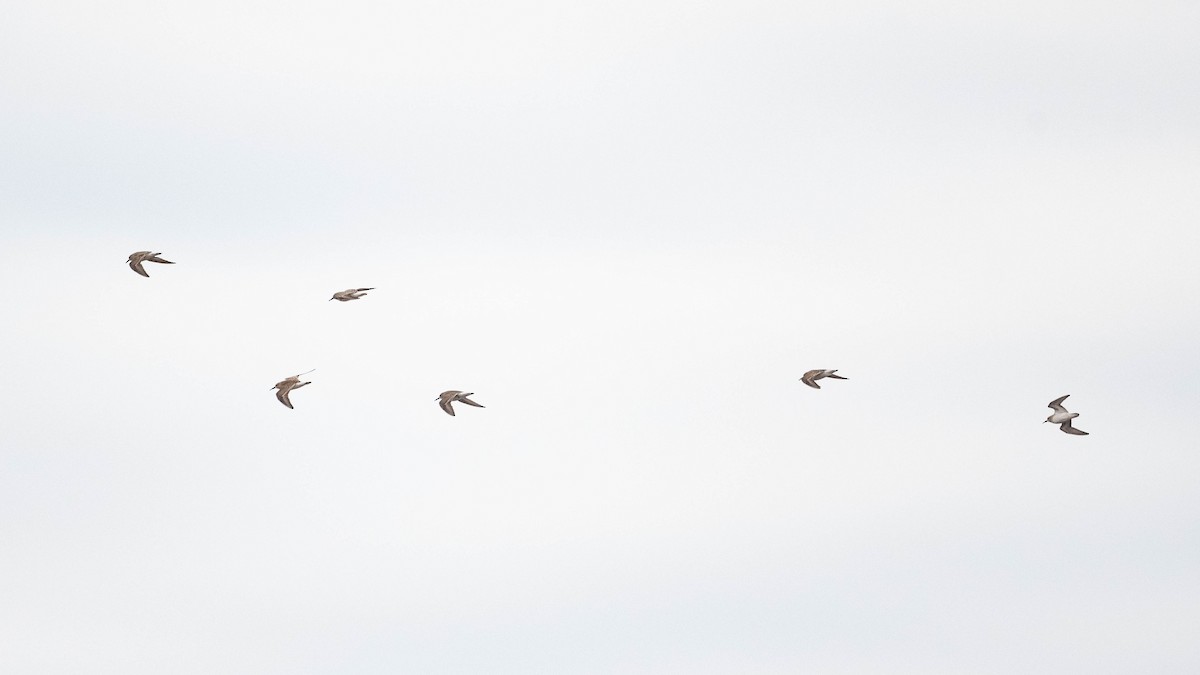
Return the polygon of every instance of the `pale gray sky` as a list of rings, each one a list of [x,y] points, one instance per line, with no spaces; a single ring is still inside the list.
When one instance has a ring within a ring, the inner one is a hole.
[[[0,28],[0,265],[3,365],[0,376],[0,671],[18,673],[323,675],[408,673],[734,675],[1191,674],[1200,670],[1200,450],[1200,307],[1200,5],[1188,2],[834,3],[770,2],[358,2],[90,3],[53,0],[7,7]],[[1088,437],[1071,437],[1041,422],[1062,393]],[[472,391],[485,408],[442,414],[434,397],[447,388]],[[313,367],[289,411],[273,398],[272,383]],[[146,248],[177,262],[137,277],[123,260]],[[797,380],[809,368],[837,368],[850,379],[813,391]],[[334,290],[377,287],[357,303],[327,302]]]

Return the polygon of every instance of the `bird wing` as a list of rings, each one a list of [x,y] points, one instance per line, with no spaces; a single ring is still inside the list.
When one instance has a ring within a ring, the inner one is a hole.
[[[134,260],[130,260],[129,263],[130,268],[137,273],[145,277],[149,277],[148,273],[144,270],[141,263],[141,259],[136,259]]]
[[[826,377],[845,380],[849,378],[847,378],[836,374],[836,370],[831,370],[826,373]]]
[[[291,387],[282,387],[276,392],[277,399],[284,405],[290,409],[295,409],[291,403],[288,395]]]
[[[439,406],[448,414],[455,417],[455,413],[451,404],[452,403],[451,399],[443,397],[439,401]]]
[[[1060,404],[1070,395],[1065,395],[1058,398],[1049,403],[1047,406],[1057,412],[1064,413],[1068,411]]]
[[[146,260],[153,262],[165,264],[175,264],[174,262],[163,259],[159,257],[162,254],[156,253],[146,257]]]
[[[469,405],[477,407],[483,408],[485,407],[466,397],[473,394],[464,394],[457,397],[457,400]]]
[[[800,378],[802,382],[811,387],[819,389],[821,388],[814,380],[814,376],[820,374],[821,370],[809,370]]]
[[[1089,435],[1088,433],[1073,427],[1070,418],[1060,425],[1060,430],[1066,433],[1074,435]]]

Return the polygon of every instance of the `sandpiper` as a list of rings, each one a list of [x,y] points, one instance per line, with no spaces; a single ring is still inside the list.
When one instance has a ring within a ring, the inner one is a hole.
[[[464,392],[457,390],[449,390],[442,392],[437,398],[440,406],[448,415],[455,416],[454,410],[452,406],[452,402],[456,401],[464,403],[472,406],[484,408],[485,407],[467,398],[475,393],[471,392]]]
[[[131,253],[127,261],[131,269],[142,276],[149,277],[148,273],[143,268],[142,263],[146,261],[164,264],[176,264],[173,262],[160,258],[161,253],[155,253],[148,251],[140,251]]]
[[[1071,420],[1080,414],[1068,412],[1061,404],[1070,395],[1065,395],[1054,400],[1048,404],[1048,407],[1056,411],[1048,417],[1045,422],[1060,424],[1060,430],[1066,433],[1074,435],[1088,435],[1088,432],[1083,431],[1073,427]]]
[[[835,374],[838,370],[834,369],[816,369],[808,371],[802,376],[801,381],[811,387],[819,389],[821,388],[815,381],[827,377],[835,379],[840,379],[844,380],[849,379]]]
[[[275,384],[272,389],[278,389],[276,395],[278,400],[284,405],[290,409],[294,409],[289,396],[289,392],[312,383],[310,382],[300,382],[300,376],[314,371],[310,370],[298,375],[292,376]]]
[[[359,299],[364,296],[366,291],[375,290],[372,288],[359,288],[355,289],[349,289],[335,293],[329,300],[337,300],[341,302],[345,302]]]

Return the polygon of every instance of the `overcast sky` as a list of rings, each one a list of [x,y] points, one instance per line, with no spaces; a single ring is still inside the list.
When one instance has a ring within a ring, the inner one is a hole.
[[[0,671],[33,675],[292,674],[734,675],[1193,674],[1200,671],[1200,66],[1200,5],[1193,2],[524,2],[44,2],[6,5],[0,27],[0,347]],[[1061,394],[1087,436],[1069,436],[1042,422]],[[481,405],[447,417],[433,399],[444,389],[470,390]],[[287,410],[273,396],[273,383],[314,367]],[[133,274],[124,259],[147,248],[177,263]],[[837,368],[847,379],[808,389],[798,378],[809,368]],[[357,302],[328,302],[335,290],[375,287]]]

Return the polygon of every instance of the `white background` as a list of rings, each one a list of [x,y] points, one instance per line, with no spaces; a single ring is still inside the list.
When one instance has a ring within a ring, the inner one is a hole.
[[[107,3],[54,1],[8,5],[0,22],[0,347],[0,671],[27,674],[921,674],[1192,674],[1200,671],[1200,423],[1200,270],[1200,7],[1193,2],[825,3],[783,2],[345,2]],[[1088,436],[1069,436],[1042,422],[1061,394]],[[445,416],[434,399],[444,389],[470,390],[484,406]],[[291,411],[276,402],[271,384],[313,367]],[[124,258],[146,248],[178,263],[134,275]],[[850,379],[808,389],[797,378],[809,368],[834,368]],[[335,290],[377,287],[356,303],[327,302]]]

